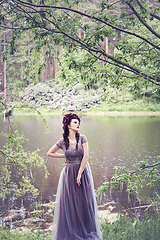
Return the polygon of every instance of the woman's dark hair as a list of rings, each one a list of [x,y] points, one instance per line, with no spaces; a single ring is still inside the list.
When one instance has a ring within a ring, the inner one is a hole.
[[[69,125],[72,119],[77,119],[79,122],[80,124],[80,118],[75,114],[67,114],[64,116],[63,121],[64,123],[65,117],[66,116],[68,120],[67,119],[67,124],[64,124],[63,127],[64,132],[63,135],[63,139],[66,150],[69,148],[69,141],[68,137],[69,133],[68,125]],[[77,141],[76,146],[76,151],[78,148],[78,144],[80,135],[77,131],[76,134],[76,143]]]

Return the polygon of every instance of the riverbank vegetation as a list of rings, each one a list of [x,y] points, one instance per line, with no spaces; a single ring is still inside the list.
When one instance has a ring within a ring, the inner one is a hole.
[[[84,89],[84,85],[80,83],[74,86],[70,86],[66,87],[57,80],[51,80],[44,83],[39,83],[35,85],[32,84],[30,85],[22,91],[20,91],[17,98],[9,105],[14,105],[13,112],[14,110],[14,114],[22,113],[26,113],[30,114],[36,112],[35,109],[37,109],[45,114],[58,113],[60,114],[65,111],[76,111],[84,113],[105,112],[117,111],[120,112],[148,112],[146,111],[153,112],[160,111],[160,102],[159,98],[155,97],[154,94],[150,93],[150,97],[144,96],[148,94],[146,93],[140,92],[138,97],[133,93],[130,92],[128,88],[120,87],[122,88],[117,89],[110,87],[106,87],[105,90],[100,87],[95,89],[93,88],[88,90]]]
[[[103,240],[135,240],[158,240],[160,237],[160,218],[157,217],[159,216],[151,216],[153,217],[146,216],[144,220],[142,221],[139,220],[138,217],[133,221],[125,216],[121,216],[119,221],[117,221],[112,224],[108,224],[108,220],[102,220],[101,228],[103,237]],[[51,233],[44,233],[40,231],[32,232],[23,232],[21,233],[17,231],[18,232],[11,231],[8,229],[2,229],[0,232],[0,240],[8,240],[6,239],[15,240],[26,240],[30,239],[34,240],[38,239],[39,240],[50,240],[51,238]]]
[[[116,103],[107,103],[103,102],[99,105],[93,105],[90,109],[86,109],[83,111],[74,111],[81,115],[94,115],[117,116],[160,116],[160,103],[156,103],[150,102],[143,100],[133,100],[132,102]],[[25,107],[19,107],[20,104],[18,102],[17,107],[16,107],[12,110],[12,114],[15,115],[37,115],[37,109],[33,108]],[[44,107],[39,107],[38,109],[41,113],[43,115],[61,115],[64,113],[59,109],[52,109]],[[72,109],[69,110],[72,111]]]

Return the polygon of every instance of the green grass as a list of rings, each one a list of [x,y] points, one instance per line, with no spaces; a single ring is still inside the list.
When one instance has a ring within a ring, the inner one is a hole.
[[[5,230],[0,231],[0,240],[51,240],[51,234],[44,233],[38,232],[28,232],[30,231],[22,233],[21,233],[17,231],[18,232],[12,232],[7,229]]]
[[[142,222],[137,218],[133,224],[132,220],[126,217],[121,217],[119,221],[117,221],[113,224],[108,224],[108,222],[106,219],[102,224],[102,228],[103,240],[159,240],[160,238],[160,218],[147,218]]]
[[[92,107],[90,110],[90,112],[95,111],[101,111],[105,112],[110,111],[116,111],[120,112],[125,111],[131,112],[148,111],[154,111],[152,112],[160,111],[160,102],[158,103],[154,102],[150,102],[142,100],[133,100],[135,101],[120,103],[109,103],[103,102],[101,105]]]
[[[36,109],[27,107],[26,108],[22,107],[24,108],[19,108],[17,107],[13,109],[12,114],[15,115],[38,115],[37,111],[36,110]],[[41,108],[37,108],[38,111],[40,111],[42,115],[58,115],[63,114],[61,113],[63,112],[58,109],[54,109],[50,110],[49,111],[47,107],[39,107]]]

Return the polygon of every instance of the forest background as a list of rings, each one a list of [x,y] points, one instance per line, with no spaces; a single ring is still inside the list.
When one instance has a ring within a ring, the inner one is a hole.
[[[5,116],[17,111],[35,111],[42,116],[42,112],[48,112],[80,111],[85,113],[99,111],[153,111],[156,115],[160,109],[160,23],[160,4],[158,0],[142,1],[144,0],[104,1],[78,1],[74,0],[54,1],[33,0],[23,1],[14,0],[10,1],[1,0],[0,24],[1,28],[0,74],[1,82],[0,108]],[[44,166],[44,160],[38,156],[38,151],[27,153],[23,148],[23,142],[27,139],[17,131],[13,130],[12,125],[7,133],[1,133],[1,137],[7,140],[1,152],[1,185],[0,197],[4,199],[13,192],[13,185],[17,196],[22,195],[30,190],[36,197],[38,193],[33,185],[31,172],[26,175],[27,167],[31,169],[36,166]],[[145,162],[134,172],[130,173],[125,169],[118,169],[114,182],[127,182],[128,190],[133,192],[139,185],[144,175],[139,173],[144,170],[150,179],[150,185],[159,182],[159,156],[153,166],[147,166]],[[11,182],[11,164],[17,165],[21,174],[21,179],[18,184]],[[99,194],[106,191],[107,183],[99,190]],[[137,186],[132,178],[133,174],[137,180]],[[47,178],[47,171],[45,167],[45,173]]]

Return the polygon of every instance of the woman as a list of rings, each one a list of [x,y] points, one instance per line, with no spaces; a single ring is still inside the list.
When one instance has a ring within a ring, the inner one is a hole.
[[[87,138],[85,136],[78,133],[80,124],[80,119],[75,113],[69,113],[64,116],[62,123],[64,132],[63,137],[48,151],[47,155],[56,158],[64,158],[65,162],[65,166],[62,171],[59,181],[56,200],[54,216],[53,227],[53,240],[98,240],[102,239],[99,220],[97,214],[97,206],[95,197],[94,192],[94,188],[92,176],[90,168],[88,162],[89,155]],[[63,150],[64,154],[56,153],[59,149]]]

